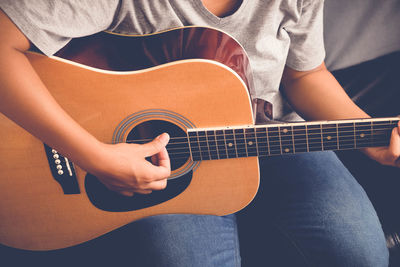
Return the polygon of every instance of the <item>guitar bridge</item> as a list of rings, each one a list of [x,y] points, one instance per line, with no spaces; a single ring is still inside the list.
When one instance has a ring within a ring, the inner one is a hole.
[[[50,170],[54,179],[59,183],[65,195],[66,194],[80,194],[80,191],[74,167],[72,163],[65,157],[61,155],[54,149],[44,144],[46,154],[49,164]]]

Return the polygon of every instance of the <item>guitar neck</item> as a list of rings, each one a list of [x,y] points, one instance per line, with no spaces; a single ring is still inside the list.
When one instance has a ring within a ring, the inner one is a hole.
[[[302,122],[236,127],[193,129],[188,130],[189,150],[194,161],[246,157],[258,156],[260,157],[278,155],[330,150],[345,150],[369,147],[388,146],[392,129],[398,125],[399,118],[393,117],[391,118],[367,119],[308,122]]]

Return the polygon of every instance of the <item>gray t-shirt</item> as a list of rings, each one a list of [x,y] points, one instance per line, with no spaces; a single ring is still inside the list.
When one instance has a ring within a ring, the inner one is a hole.
[[[261,98],[272,102],[274,106],[274,117],[282,119],[291,112],[285,104],[279,91],[279,85],[285,64],[294,69],[302,71],[313,69],[322,63],[325,56],[322,27],[323,0],[244,0],[239,8],[230,16],[219,18],[207,10],[200,0],[80,0],[49,1],[45,0],[1,0],[0,7],[30,40],[37,47],[46,55],[52,55],[66,44],[73,38],[89,35],[105,30],[128,34],[148,34],[176,27],[192,25],[213,27],[223,30],[238,40],[248,53],[254,75],[255,91],[251,93],[253,98]]]

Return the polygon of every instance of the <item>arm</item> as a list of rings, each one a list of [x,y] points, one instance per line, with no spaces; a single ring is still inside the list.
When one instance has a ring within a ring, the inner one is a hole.
[[[135,192],[144,193],[162,189],[166,186],[166,180],[170,172],[169,159],[165,147],[168,141],[168,136],[164,134],[149,144],[144,145],[126,144],[112,145],[101,143],[72,119],[55,101],[31,66],[24,54],[31,46],[28,40],[0,9],[0,59],[0,108],[0,112],[49,145],[53,147],[72,160],[79,166],[97,176],[107,186],[111,189],[126,195],[131,195]],[[152,165],[144,159],[154,154],[159,166]]]
[[[369,116],[363,111],[351,100],[343,89],[330,72],[326,68],[324,64],[322,64],[316,68],[309,71],[297,71],[290,68],[286,67],[284,71],[282,80],[283,86],[283,92],[294,109],[304,118],[308,120],[329,120],[353,118],[368,118]],[[361,150],[369,156],[382,164],[400,167],[399,156],[400,158],[400,138],[399,134],[400,126],[393,129],[389,147],[369,148]]]
[[[297,71],[290,68],[286,67],[284,71],[282,81],[284,90],[283,92],[292,106],[301,116],[307,120],[328,120],[354,118],[368,118],[369,116],[356,105],[348,96],[344,90],[336,80],[332,74],[326,68],[324,63],[316,68],[309,71]]]

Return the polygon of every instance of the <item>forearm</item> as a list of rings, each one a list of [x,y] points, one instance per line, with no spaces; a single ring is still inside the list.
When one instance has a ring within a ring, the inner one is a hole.
[[[0,83],[0,111],[12,120],[49,145],[56,148],[61,153],[69,157],[79,164],[86,162],[90,157],[87,151],[93,151],[99,142],[81,127],[61,108],[50,94],[33,69],[23,52],[17,50],[11,47],[3,46],[0,49]]]
[[[348,96],[341,86],[327,69],[322,65],[314,70],[309,72],[301,73],[292,70],[288,68],[285,69],[283,81],[284,88],[283,92],[286,96],[288,101],[297,112],[306,120],[328,120],[354,118],[364,118],[369,116],[356,105],[354,103]]]
[[[97,176],[108,188],[124,195],[130,196],[134,193],[147,193],[165,188],[167,182],[166,178],[170,175],[170,166],[168,154],[165,147],[169,140],[168,135],[164,134],[144,145],[120,143],[116,145],[106,144],[99,141],[70,117],[56,101],[44,85],[26,57],[25,52],[29,49],[30,43],[26,37],[0,9],[0,112],[52,147],[87,171]],[[152,157],[156,164],[150,164],[145,158]]]
[[[72,119],[58,104],[41,81],[28,60],[24,52],[28,50],[30,46],[28,39],[22,34],[0,9],[0,112],[18,124],[29,132],[57,150],[64,155],[72,159],[76,163],[82,167],[84,165],[89,166],[92,157],[88,154],[101,144]]]

